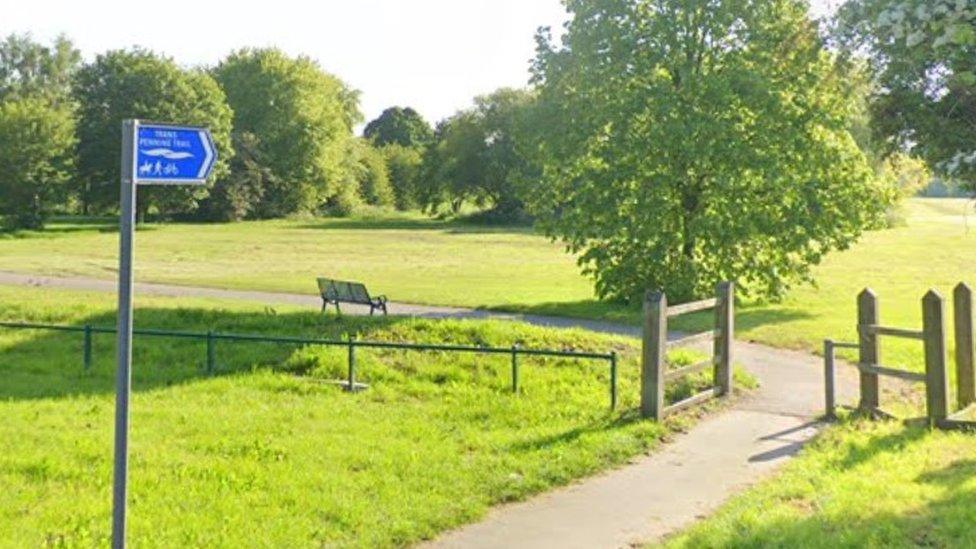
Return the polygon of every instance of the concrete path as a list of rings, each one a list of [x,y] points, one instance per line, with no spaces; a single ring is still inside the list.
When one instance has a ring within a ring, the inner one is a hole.
[[[423,305],[392,302],[388,305],[390,315],[413,316],[428,318],[465,318],[511,320],[526,322],[534,325],[561,328],[577,327],[599,332],[639,336],[641,331],[637,327],[591,320],[517,314],[444,306]],[[203,298],[249,301],[271,305],[291,305],[320,309],[322,303],[320,297],[313,294],[298,294],[212,288],[136,282],[134,286],[136,300],[140,296]],[[82,277],[58,277],[0,271],[0,285],[67,289],[80,291],[117,292],[117,281]],[[355,315],[369,314],[369,307],[342,304],[343,313]]]
[[[617,548],[657,540],[682,528],[717,508],[730,496],[758,480],[794,455],[817,431],[823,396],[822,361],[811,355],[737,341],[735,361],[759,378],[762,387],[725,411],[706,419],[665,447],[622,468],[540,496],[526,502],[498,507],[482,521],[449,533],[425,546],[439,548]],[[438,307],[391,303],[391,314],[444,318],[500,318],[553,327],[577,327],[603,332],[639,336],[639,328],[603,322],[530,315],[512,315],[447,307]],[[135,286],[139,295],[218,298],[319,307],[320,301],[317,296],[229,290],[140,283]],[[115,282],[83,278],[58,278],[0,272],[0,284],[115,292]],[[839,372],[838,389],[841,402],[853,402],[856,383],[855,369],[843,365]],[[349,308],[350,314],[363,313],[367,310]]]
[[[425,546],[440,548],[620,548],[658,540],[685,527],[697,519],[709,514],[735,493],[756,482],[794,455],[818,430],[817,416],[822,412],[822,362],[811,356],[737,341],[735,360],[760,379],[763,387],[724,412],[707,419],[660,450],[625,467],[540,496],[526,502],[495,508],[485,520],[450,533]],[[841,387],[843,401],[853,401],[854,376],[852,368],[843,370]]]

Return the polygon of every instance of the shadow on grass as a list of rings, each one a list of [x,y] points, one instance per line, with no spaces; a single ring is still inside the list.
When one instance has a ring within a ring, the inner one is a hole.
[[[589,299],[576,301],[548,303],[532,305],[506,305],[490,308],[490,310],[531,315],[562,317],[592,320],[638,326],[642,323],[642,312],[638,306]],[[739,306],[736,311],[736,327],[740,330],[748,330],[768,325],[775,325],[793,321],[814,318],[809,312],[798,309],[770,309],[759,306]],[[710,329],[714,324],[714,316],[710,311],[673,318],[669,323],[670,330],[685,332],[696,332]]]
[[[89,233],[112,234],[118,232],[118,219],[114,220],[98,220],[58,221],[47,223],[43,229],[19,230],[0,229],[0,239],[38,239],[78,233]],[[136,231],[140,233],[151,232],[159,230],[160,224],[137,224]]]
[[[433,231],[446,232],[450,234],[536,234],[532,227],[513,225],[497,225],[477,224],[454,220],[450,220],[398,218],[331,218],[294,226],[298,229],[325,230],[335,229],[350,230],[423,231]]]
[[[924,438],[928,432],[928,428],[918,427],[907,427],[896,432],[881,436],[872,437],[866,445],[853,445],[849,447],[845,455],[837,461],[837,466],[844,469],[848,469],[865,463],[882,454],[895,453],[900,452],[908,445]]]
[[[84,371],[83,334],[0,328],[0,332],[8,341],[0,345],[0,399],[36,399],[108,393],[114,392],[115,353],[115,334],[95,334],[93,338],[91,370]],[[200,309],[138,309],[135,313],[135,327],[205,333],[210,329],[216,332],[344,340],[350,335],[388,327],[405,319],[396,317],[359,318],[327,316],[312,312],[281,315],[271,312],[234,312]],[[207,348],[205,340],[136,335],[133,346],[133,390],[146,391],[200,380],[206,377]],[[251,371],[256,368],[278,366],[302,345],[255,342],[217,341],[215,375],[227,375]],[[80,326],[115,327],[115,314],[90,316],[74,324]]]
[[[623,412],[618,416],[595,422],[550,435],[526,440],[517,441],[507,446],[511,450],[520,452],[529,451],[546,450],[555,446],[559,446],[571,443],[586,435],[620,429],[639,422],[643,421],[638,409],[630,409]]]
[[[593,299],[575,301],[555,302],[526,305],[510,304],[487,308],[489,310],[529,315],[561,317],[635,325],[639,325],[641,321],[641,313],[639,307]]]

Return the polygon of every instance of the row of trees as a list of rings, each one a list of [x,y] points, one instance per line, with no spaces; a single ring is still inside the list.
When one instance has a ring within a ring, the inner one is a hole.
[[[432,211],[446,206],[456,213],[465,204],[473,204],[488,210],[499,219],[512,220],[525,217],[525,197],[539,180],[540,170],[537,160],[530,154],[538,134],[531,127],[537,104],[535,91],[504,88],[485,96],[476,98],[473,108],[461,111],[431,128],[414,109],[395,107],[387,110],[376,120],[367,125],[363,135],[385,155],[397,206],[405,209],[417,207]]]
[[[281,216],[300,211],[348,211],[359,202],[431,209],[474,202],[508,218],[529,213],[550,236],[565,243],[595,279],[599,296],[633,302],[648,288],[663,288],[678,299],[704,295],[720,280],[736,280],[745,293],[760,297],[779,297],[792,285],[810,278],[810,269],[831,251],[849,247],[867,229],[881,225],[887,209],[905,189],[916,188],[930,173],[965,182],[976,176],[976,6],[954,0],[850,0],[827,31],[811,18],[806,0],[563,0],[571,16],[560,39],[540,31],[530,90],[499,90],[432,128],[412,109],[391,108],[367,126],[362,140],[351,135],[359,119],[356,94],[307,58],[288,58],[276,50],[242,50],[208,71],[182,70],[169,60],[140,50],[109,52],[84,67],[65,39],[46,49],[14,37],[0,47],[0,204],[9,215],[36,223],[49,203],[77,202],[85,212],[103,211],[114,204],[119,122],[124,116],[180,120],[213,126],[222,154],[216,184],[210,189],[155,189],[144,194],[140,209],[215,219]]]
[[[440,123],[435,131],[414,109],[393,107],[366,126],[363,138],[353,136],[353,129],[361,120],[357,93],[306,57],[291,58],[276,49],[247,49],[234,52],[210,70],[184,69],[168,58],[140,49],[108,51],[86,65],[70,42],[62,37],[49,47],[15,34],[0,44],[0,215],[13,227],[40,227],[46,215],[55,210],[90,215],[113,212],[118,202],[118,175],[121,120],[132,117],[210,126],[220,154],[212,184],[207,187],[146,187],[139,194],[138,212],[142,218],[150,212],[166,216],[218,221],[280,217],[300,212],[347,214],[361,204],[435,210],[447,204],[456,211],[464,203],[475,203],[509,218],[523,215],[523,190],[539,173],[521,149],[529,141],[525,121],[536,96],[530,91],[504,89],[476,101],[476,106]]]
[[[212,220],[279,217],[298,212],[330,211],[347,212],[362,202],[391,205],[395,202],[384,157],[368,141],[353,136],[353,129],[361,120],[357,93],[306,57],[290,57],[275,49],[247,49],[234,52],[210,70],[184,69],[170,59],[141,49],[108,51],[87,64],[65,37],[46,47],[23,36],[9,36],[0,46],[0,212],[9,226],[38,227],[52,210],[97,214],[114,211],[118,202],[120,124],[126,117],[210,126],[220,155],[210,187],[147,187],[139,193],[138,212]]]

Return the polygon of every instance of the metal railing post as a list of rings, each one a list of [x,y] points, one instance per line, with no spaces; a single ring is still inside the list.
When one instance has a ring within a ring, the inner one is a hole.
[[[206,337],[206,371],[208,375],[213,375],[215,371],[216,354],[214,333],[212,331],[208,331]]]
[[[512,346],[511,355],[512,389],[514,394],[519,394],[519,374],[518,351],[518,344]]]
[[[90,325],[86,324],[84,327],[83,346],[83,363],[85,373],[90,372],[92,359],[92,329]]]
[[[667,314],[667,296],[662,292],[649,292],[645,298],[644,305],[644,327],[642,357],[641,392],[641,414],[643,418],[662,419],[665,405],[664,396],[667,336],[668,327]]]
[[[825,396],[825,417],[828,419],[836,419],[835,380],[835,341],[827,339],[824,343],[824,354]]]
[[[618,381],[618,369],[617,352],[613,351],[610,356],[610,387],[611,409],[613,411],[617,410],[618,400],[618,389],[617,385]]]
[[[355,337],[350,334],[348,344],[348,392],[356,392],[356,373],[355,350]]]

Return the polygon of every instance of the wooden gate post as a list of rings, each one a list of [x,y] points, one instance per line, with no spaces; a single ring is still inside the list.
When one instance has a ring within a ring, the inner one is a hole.
[[[859,364],[877,366],[880,361],[879,341],[876,335],[867,331],[866,326],[879,325],[879,312],[877,295],[869,288],[862,291],[858,297]],[[873,412],[879,408],[879,375],[860,370],[860,399],[859,408],[863,411]]]
[[[922,303],[923,315],[923,326],[926,370],[926,391],[927,413],[930,424],[934,426],[948,417],[948,386],[945,341],[945,321],[943,313],[943,297],[934,290],[930,290],[925,296]]]
[[[719,333],[715,339],[714,344],[715,369],[714,376],[715,384],[718,388],[720,395],[731,395],[733,387],[732,371],[734,336],[734,304],[735,286],[733,282],[723,282],[717,285],[717,296],[718,302],[715,309],[716,319],[716,328]]]
[[[974,368],[974,344],[972,298],[972,290],[964,283],[960,283],[955,289],[953,295],[954,307],[954,321],[955,355],[957,378],[957,396],[959,409],[963,409],[976,402],[976,368]]]
[[[663,419],[664,401],[665,370],[668,326],[667,313],[668,308],[666,295],[661,292],[650,292],[645,296],[644,307],[644,323],[641,384],[641,414],[643,418],[651,418],[657,420]]]

